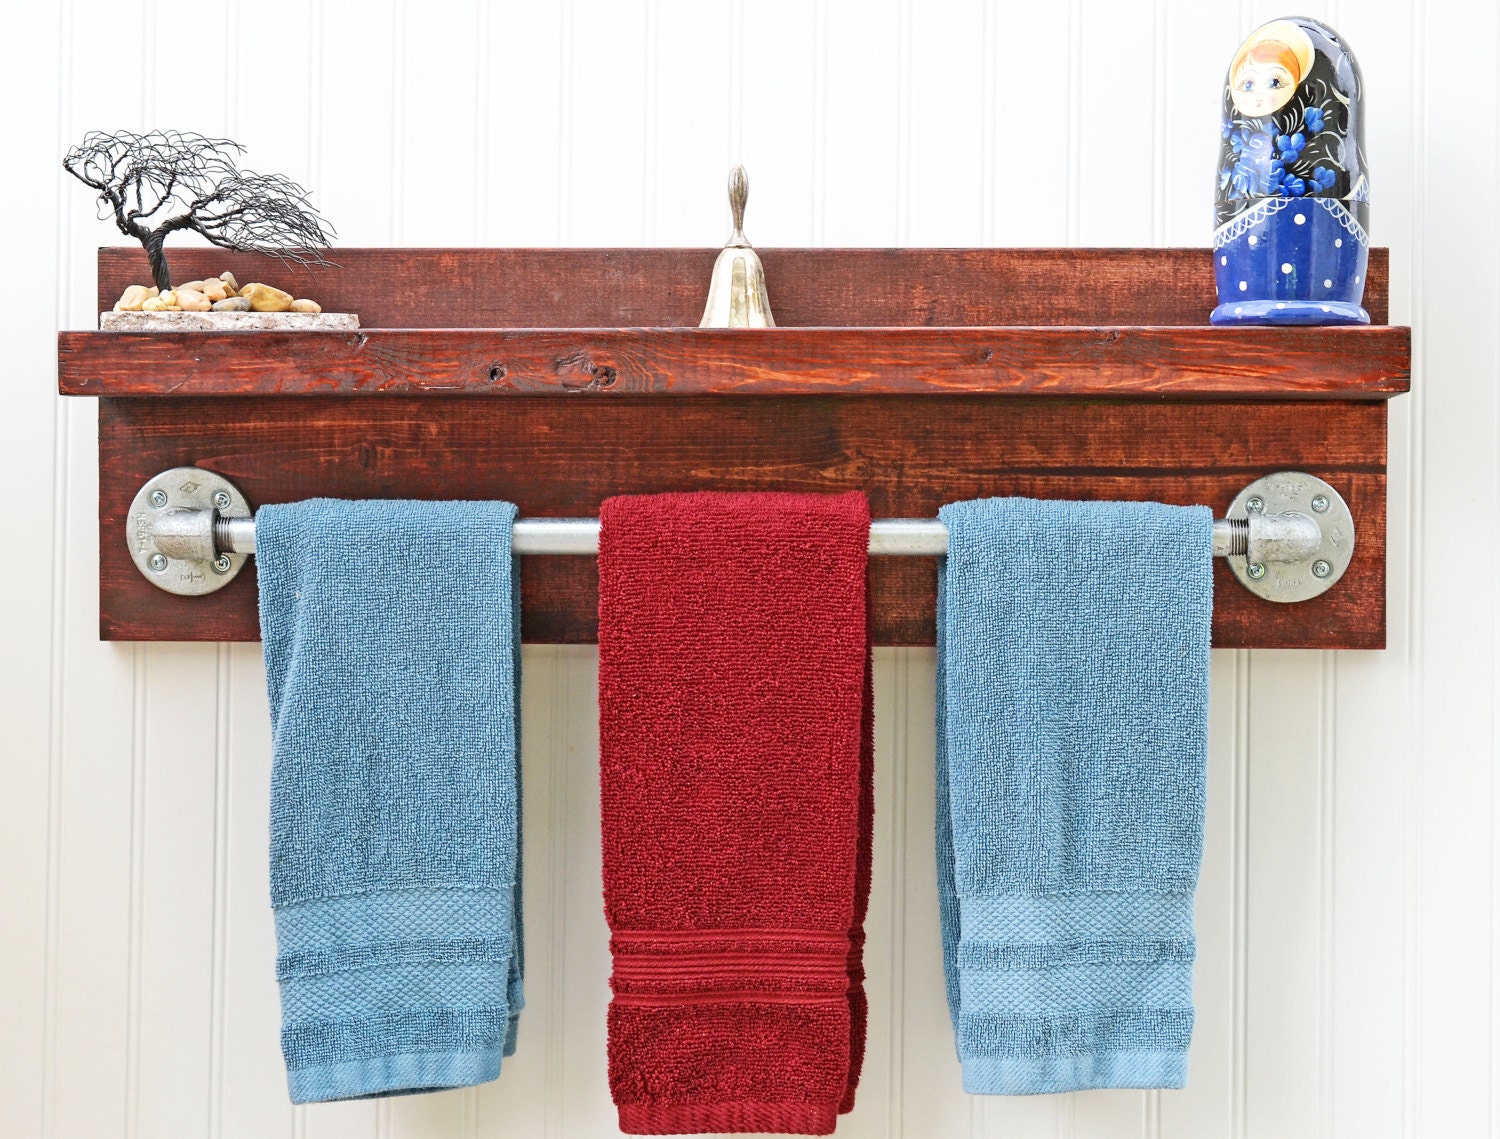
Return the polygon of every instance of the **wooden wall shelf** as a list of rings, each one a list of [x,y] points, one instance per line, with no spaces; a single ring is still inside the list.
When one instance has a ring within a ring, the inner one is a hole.
[[[514,395],[1026,395],[1265,399],[1383,399],[1403,391],[1409,352],[1408,329],[1387,327],[1262,329],[1141,327],[778,328],[765,329],[632,328],[628,329],[373,329],[350,333],[256,332],[256,352],[247,352],[242,333],[71,333],[60,342],[60,378],[64,394],[109,396]]]
[[[112,640],[256,639],[254,573],[203,599],[165,595],[139,576],[122,542],[126,509],[137,488],[162,469],[195,464],[231,477],[256,505],[319,495],[351,497],[510,498],[529,516],[592,516],[608,494],[690,489],[866,490],[875,516],[931,516],[943,501],[996,494],[1204,503],[1221,512],[1244,484],[1273,470],[1302,469],[1338,486],[1355,514],[1359,541],[1348,573],[1327,595],[1296,605],[1271,605],[1242,590],[1222,564],[1216,572],[1216,645],[1373,648],[1384,645],[1386,399],[1409,389],[1410,330],[1386,325],[1387,254],[1372,252],[1366,302],[1375,324],[1357,328],[1209,328],[1213,269],[1206,250],[763,250],[777,330],[698,330],[695,325],[714,258],[713,250],[338,250],[339,266],[309,280],[263,258],[184,249],[171,255],[178,277],[234,271],[240,280],[264,279],[362,317],[360,333],[60,333],[59,390],[100,397],[101,636]],[[594,639],[596,571],[591,558],[531,557],[523,561],[523,634],[528,641],[575,642]],[[931,559],[875,559],[871,580],[880,644],[932,643],[935,564]],[[140,250],[100,250],[100,310],[146,273]]]

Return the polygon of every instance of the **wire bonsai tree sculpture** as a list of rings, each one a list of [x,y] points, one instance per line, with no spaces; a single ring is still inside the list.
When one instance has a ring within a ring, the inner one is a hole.
[[[141,242],[148,258],[155,287],[164,292],[172,288],[164,247],[167,236],[178,231],[195,231],[214,245],[236,252],[264,252],[293,265],[329,265],[323,254],[336,232],[309,202],[309,192],[286,176],[239,170],[235,159],[246,149],[236,142],[184,132],[154,130],[144,134],[91,132],[63,158],[63,168],[99,194],[101,220],[111,215],[121,232]]]

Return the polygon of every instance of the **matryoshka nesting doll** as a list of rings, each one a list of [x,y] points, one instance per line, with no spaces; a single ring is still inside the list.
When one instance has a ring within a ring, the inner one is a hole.
[[[1332,29],[1309,18],[1287,18],[1270,22],[1254,30],[1235,54],[1226,79],[1213,246],[1219,304],[1210,317],[1214,324],[1312,324],[1369,323],[1369,316],[1361,306],[1368,259],[1368,181],[1364,161],[1360,71],[1352,53]]]

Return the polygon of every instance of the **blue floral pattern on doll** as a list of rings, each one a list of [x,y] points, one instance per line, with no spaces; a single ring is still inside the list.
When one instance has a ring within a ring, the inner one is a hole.
[[[1225,165],[1220,173],[1219,188],[1223,199],[1232,202],[1273,195],[1292,197],[1329,194],[1348,173],[1342,160],[1346,149],[1340,124],[1342,108],[1326,83],[1315,83],[1327,105],[1297,100],[1288,105],[1287,113],[1266,118],[1229,117],[1222,124],[1222,134],[1228,145]]]

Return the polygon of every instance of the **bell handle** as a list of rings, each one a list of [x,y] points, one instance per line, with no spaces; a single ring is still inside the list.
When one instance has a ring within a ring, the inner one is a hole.
[[[748,197],[748,177],[743,166],[736,163],[730,174],[728,186],[733,225],[733,231],[728,243],[729,246],[749,246],[743,230],[744,212]]]

